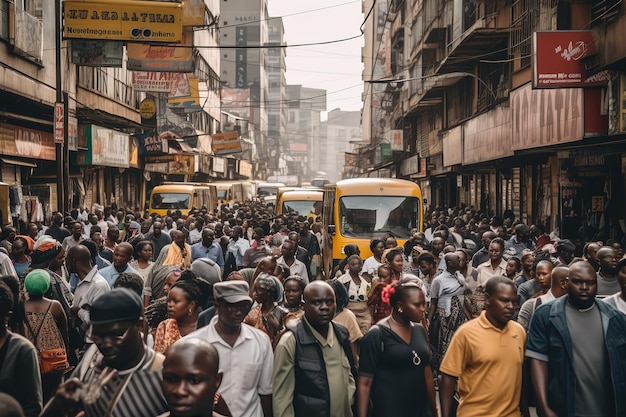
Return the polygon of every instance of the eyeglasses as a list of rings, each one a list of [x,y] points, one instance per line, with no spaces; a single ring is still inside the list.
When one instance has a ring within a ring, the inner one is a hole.
[[[225,303],[226,308],[231,312],[239,312],[237,311],[247,312],[252,308],[252,304],[248,303],[244,304],[231,304]]]
[[[359,301],[363,301],[365,300],[365,296],[362,294],[357,295],[359,296],[351,295],[349,296],[349,300],[353,301],[357,300]]]
[[[93,324],[89,329],[86,336],[96,344],[99,344],[105,341],[107,338],[110,339],[113,344],[119,344],[125,339],[133,325],[129,326],[121,335],[104,335],[106,336],[95,335],[93,332]]]

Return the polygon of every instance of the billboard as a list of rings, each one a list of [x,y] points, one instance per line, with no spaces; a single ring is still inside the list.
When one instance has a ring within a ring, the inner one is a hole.
[[[182,0],[182,22],[183,26],[203,26],[205,19],[206,6],[203,0]]]
[[[592,76],[588,76],[585,64],[585,58],[597,53],[591,31],[552,31],[548,32],[533,32],[533,88],[549,88],[580,87],[606,85],[610,76],[606,70]]]
[[[123,42],[113,41],[91,40],[75,39],[71,41],[72,63],[83,66],[114,67],[121,67],[123,58]]]
[[[77,160],[78,165],[90,165],[128,168],[130,156],[129,135],[125,133],[120,132],[94,125],[83,125],[78,129],[82,132],[78,136],[83,136],[86,140],[87,150],[78,153]]]
[[[226,133],[215,134],[211,135],[212,143],[212,150],[214,155],[226,155],[236,153],[240,153],[242,150],[238,132],[228,132]]]
[[[152,172],[157,172],[167,174],[192,175],[195,171],[194,166],[194,155],[172,154],[167,155],[153,156],[145,156],[144,170]]]
[[[193,30],[190,28],[185,28],[180,44],[160,45],[152,45],[140,43],[128,43],[127,48],[128,58],[127,69],[136,71],[169,72],[193,72]]]
[[[64,0],[63,17],[64,21],[63,36],[70,39],[83,39],[164,42],[173,43],[182,41],[182,7],[180,3],[171,2],[106,0]]]
[[[172,87],[174,90],[173,94],[168,97],[167,104],[168,108],[175,110],[181,110],[185,112],[195,112],[203,110],[200,104],[199,89],[199,81],[197,77],[189,75],[187,78],[187,82],[174,83]],[[190,93],[186,95],[182,94],[187,88]]]

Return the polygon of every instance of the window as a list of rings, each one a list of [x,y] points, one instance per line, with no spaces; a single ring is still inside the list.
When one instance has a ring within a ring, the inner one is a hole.
[[[42,0],[16,0],[14,6],[15,21],[14,22],[14,52],[40,65],[42,64],[43,52],[43,24],[39,17],[42,13]]]
[[[9,4],[7,0],[0,0],[0,38],[7,40],[9,40]]]
[[[289,117],[288,122],[291,123],[295,123],[295,112],[289,112]]]
[[[412,228],[416,228],[417,224],[419,205],[418,199],[414,197],[392,196],[348,196],[340,198],[339,205],[340,234],[346,237],[355,237],[366,238],[379,237],[386,233],[391,233],[396,237],[405,239],[410,237]]]

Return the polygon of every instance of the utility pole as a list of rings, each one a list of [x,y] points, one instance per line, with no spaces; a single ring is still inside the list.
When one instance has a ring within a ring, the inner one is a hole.
[[[66,189],[69,167],[67,158],[68,150],[67,142],[68,138],[68,94],[63,94],[62,87],[61,48],[62,36],[62,7],[61,0],[55,0],[55,48],[56,82],[55,87],[56,91],[55,122],[55,136],[56,134],[56,107],[59,103],[63,103],[63,143],[55,140],[57,173],[57,210],[65,215],[67,199]]]

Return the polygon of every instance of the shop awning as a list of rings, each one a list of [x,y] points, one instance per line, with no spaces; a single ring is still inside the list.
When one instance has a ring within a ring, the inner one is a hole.
[[[0,158],[0,159],[3,163],[8,164],[22,166],[36,168],[37,166],[38,165],[30,162],[18,160],[7,158]]]

